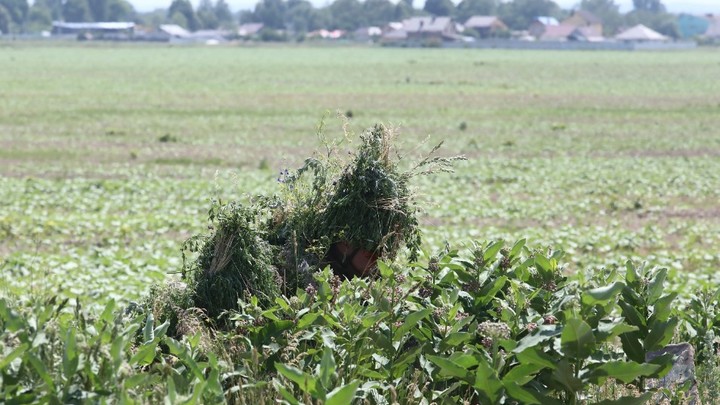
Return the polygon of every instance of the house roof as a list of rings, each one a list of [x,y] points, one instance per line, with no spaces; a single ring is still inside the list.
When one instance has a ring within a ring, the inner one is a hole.
[[[383,39],[390,40],[404,40],[408,38],[407,32],[405,30],[401,29],[399,30],[394,30],[386,32],[382,37]]]
[[[481,16],[472,16],[466,21],[465,26],[469,28],[488,28],[492,27],[496,24],[500,24],[504,25],[497,16]]]
[[[629,41],[661,41],[666,40],[669,38],[641,24],[639,24],[617,35],[616,39],[620,40]]]
[[[707,31],[705,32],[704,36],[710,38],[720,38],[720,20],[713,20],[708,27]]]
[[[135,27],[135,22],[94,22],[90,23],[86,22],[61,22],[57,21],[52,23],[52,26],[58,28],[82,30],[122,30],[131,29]]]
[[[172,36],[179,37],[189,37],[191,33],[179,25],[171,24],[164,24],[159,26],[160,31]]]
[[[402,30],[404,26],[402,22],[394,21],[396,22],[389,22],[386,27],[386,30]]]
[[[602,20],[591,12],[584,10],[580,9],[582,10],[577,10],[573,12],[573,15],[577,15],[579,16],[589,24],[601,24]]]
[[[367,27],[362,27],[357,29],[354,33],[357,36],[378,36],[382,35],[382,30],[380,27],[374,26],[371,26]]]
[[[546,26],[555,26],[559,25],[559,23],[557,19],[553,17],[545,16],[537,16],[534,21],[542,24]]]
[[[404,29],[407,33],[430,32],[443,32],[448,26],[452,24],[452,21],[450,17],[413,17],[403,21]]]
[[[263,23],[246,23],[238,26],[238,35],[243,36],[255,35],[256,34],[263,29],[264,25]]]
[[[228,31],[220,30],[199,30],[190,34],[191,37],[197,39],[222,39],[230,33]]]
[[[556,26],[549,26],[545,27],[545,31],[540,37],[541,40],[557,40],[566,39],[575,31],[577,27],[570,25],[558,25]]]

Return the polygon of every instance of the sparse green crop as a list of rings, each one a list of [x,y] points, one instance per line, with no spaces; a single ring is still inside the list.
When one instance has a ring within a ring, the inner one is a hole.
[[[374,337],[403,330],[392,339],[416,339],[419,330],[431,329],[439,351],[433,359],[442,362],[469,342],[490,353],[455,317],[424,315],[414,298],[450,304],[453,288],[472,287],[459,280],[437,286],[438,279],[413,282],[412,265],[400,254],[398,289],[380,291],[361,281],[339,285],[328,275],[319,275],[315,302],[307,294],[268,303],[275,310],[264,314],[247,299],[231,322],[263,337],[283,329],[281,339],[239,349],[247,356],[234,368],[220,347],[233,347],[234,341],[211,344],[201,314],[195,314],[181,349],[158,330],[148,349],[144,339],[113,329],[116,321],[101,315],[112,301],[113,318],[126,308],[141,307],[152,284],[179,278],[182,268],[181,245],[189,236],[205,232],[209,200],[250,202],[252,196],[276,192],[276,171],[298,166],[316,145],[313,128],[327,109],[353,112],[347,128],[357,132],[379,121],[399,124],[401,149],[412,156],[430,133],[446,155],[467,155],[452,175],[414,178],[420,203],[417,215],[425,252],[439,252],[448,240],[461,251],[449,261],[481,262],[469,240],[529,240],[534,245],[564,250],[563,291],[579,299],[576,314],[552,314],[562,325],[577,317],[591,328],[596,343],[602,340],[582,308],[591,301],[584,293],[607,285],[610,302],[597,304],[617,318],[625,306],[637,304],[624,270],[628,260],[645,269],[667,268],[662,296],[677,293],[669,319],[638,310],[645,323],[678,321],[673,339],[691,341],[703,364],[697,369],[701,394],[710,399],[720,384],[716,351],[720,245],[720,139],[717,134],[720,100],[719,53],[709,50],[675,53],[582,53],[388,49],[133,47],[40,46],[14,43],[0,53],[0,296],[23,323],[2,321],[3,389],[13,397],[34,384],[36,397],[73,401],[80,392],[96,395],[138,394],[146,402],[173,401],[198,393],[206,403],[218,398],[217,380],[227,396],[256,404],[286,392],[306,403],[314,396],[291,378],[295,368],[317,380],[315,395],[376,395],[415,402],[420,379],[432,375],[434,385],[447,378],[429,358],[413,363],[416,374],[399,374],[406,364],[389,349],[372,358],[373,341],[351,322],[355,318],[373,326]],[[615,355],[635,347],[634,362],[638,363],[653,328],[614,342]],[[639,393],[611,381],[582,393],[590,398],[612,398]],[[187,303],[180,284],[171,291],[161,291],[172,305],[153,308],[154,321]],[[384,304],[356,317],[361,298],[411,306],[413,311],[394,313]],[[82,369],[75,379],[64,375],[65,344],[74,347],[68,330],[75,330],[76,357],[68,350],[67,367]],[[105,360],[113,364],[103,372],[133,370],[117,379],[91,376]],[[149,317],[137,313],[125,320],[126,327],[144,331]],[[384,383],[355,386],[345,373],[359,363],[366,367],[351,376]],[[66,297],[71,299],[52,321],[34,322],[34,315],[57,311]],[[462,309],[486,328],[501,322],[491,314],[482,319]],[[321,305],[339,289],[348,294],[348,310],[340,299]],[[493,306],[481,299],[471,305],[481,315]],[[459,325],[458,334],[443,343],[440,333]],[[576,337],[589,336],[583,324],[572,320]],[[344,353],[352,333],[356,345],[371,348]],[[414,327],[394,325],[413,313]],[[580,346],[574,360],[589,368]],[[553,395],[572,398],[572,391],[561,387]],[[32,355],[45,364],[47,375],[39,372]],[[105,342],[122,337],[115,352]],[[158,142],[167,133],[178,142]],[[398,380],[388,389],[387,372]],[[521,296],[502,293],[507,303]],[[44,324],[48,345],[38,336]],[[469,392],[476,390],[469,381],[461,384]],[[504,361],[518,354],[506,349]],[[159,381],[170,370],[176,378]],[[377,283],[387,287],[391,281],[384,277]],[[207,352],[217,354],[217,368]],[[326,356],[325,344],[336,344]],[[288,366],[281,374],[275,362]],[[76,314],[75,298],[83,305]],[[630,365],[634,372],[648,367]]]

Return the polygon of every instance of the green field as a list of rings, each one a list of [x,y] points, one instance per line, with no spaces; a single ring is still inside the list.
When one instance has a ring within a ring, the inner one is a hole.
[[[0,49],[0,249],[2,290],[24,293],[61,290],[70,295],[90,296],[98,304],[108,298],[135,299],[152,283],[179,269],[181,241],[204,228],[209,198],[243,198],[261,192],[276,192],[276,171],[295,167],[319,145],[315,129],[324,116],[329,137],[341,133],[336,113],[352,111],[351,128],[358,132],[380,121],[400,127],[404,150],[417,155],[444,139],[444,155],[465,154],[469,159],[452,175],[440,175],[415,185],[426,209],[423,221],[429,250],[450,239],[455,245],[478,240],[529,238],[535,246],[553,245],[569,252],[568,273],[597,266],[619,264],[629,257],[676,269],[678,282],[716,277],[720,256],[720,51],[701,51],[668,53],[538,52],[342,48],[4,47]],[[158,140],[168,134],[171,142]]]
[[[720,359],[715,351],[720,324],[717,268],[720,264],[720,54],[715,50],[661,53],[547,52],[368,48],[107,46],[4,44],[0,48],[0,402],[97,403],[319,403],[457,403],[591,403],[640,396],[663,363],[647,363],[647,353],[684,339],[692,343],[698,356],[697,382],[704,402],[720,389]],[[337,114],[352,115],[348,127],[357,134],[380,121],[398,128],[402,152],[415,159],[443,140],[442,156],[466,155],[454,173],[414,178],[427,254],[419,264],[380,265],[378,278],[343,282],[326,271],[315,275],[315,284],[261,307],[252,299],[241,301],[226,330],[193,309],[187,290],[175,282],[155,290],[152,300],[142,300],[153,284],[176,278],[182,267],[181,244],[192,235],[208,231],[208,210],[213,199],[247,201],[255,195],[281,192],[277,173],[297,167],[321,145],[317,132],[322,121],[327,138],[341,137],[343,122]],[[462,254],[438,253],[447,241]]]

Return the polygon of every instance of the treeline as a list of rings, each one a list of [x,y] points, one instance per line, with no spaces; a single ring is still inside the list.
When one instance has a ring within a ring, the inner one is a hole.
[[[350,31],[367,26],[380,26],[415,15],[449,16],[462,23],[474,15],[497,15],[511,30],[526,30],[537,16],[548,16],[562,20],[570,15],[572,11],[563,9],[552,0],[514,0],[510,1],[490,0],[462,0],[456,5],[452,0],[426,0],[422,9],[413,8],[413,0],[401,0],[396,4],[388,0],[336,0],[327,6],[315,9],[308,0],[260,0],[252,11],[243,12],[240,17],[242,22],[261,22],[268,28],[281,29],[302,33],[321,28],[338,29]],[[679,34],[675,17],[667,12],[661,0],[633,0],[634,9],[625,15],[619,11],[619,5],[612,0],[581,0],[578,8],[592,13],[602,19],[605,35],[614,35],[623,27],[629,27],[641,23],[666,35],[676,38]]]
[[[14,33],[37,32],[50,29],[53,21],[80,22],[130,21],[149,26],[154,26],[165,23],[174,23],[194,31],[200,29],[230,28],[237,25],[238,16],[233,14],[225,0],[202,0],[196,9],[189,0],[174,0],[168,8],[146,13],[138,13],[127,0],[35,0],[31,6],[28,0],[0,0],[0,33]]]
[[[37,32],[50,29],[52,22],[61,20],[75,22],[98,21],[131,21],[135,18],[136,13],[132,5],[125,0],[35,0],[30,7],[28,0],[0,0],[0,31],[6,33]]]
[[[351,31],[364,26],[383,26],[392,21],[399,21],[415,15],[451,16],[459,22],[464,22],[473,15],[498,15],[511,30],[526,30],[536,16],[550,16],[561,20],[570,15],[571,11],[563,9],[551,0],[514,0],[506,2],[498,0],[462,0],[456,5],[450,0],[427,0],[422,10],[413,7],[413,0],[404,0],[394,3],[389,0],[336,0],[324,7],[315,7],[307,0],[260,0],[251,11],[243,11],[234,16],[225,0],[202,0],[196,9],[189,0],[173,0],[168,8],[139,14],[127,0],[37,0],[30,6],[28,0],[0,0],[0,32],[35,32],[49,29],[53,21],[81,22],[102,21],[133,21],[150,27],[165,23],[174,23],[193,31],[201,29],[232,28],[239,23],[252,22],[263,23],[267,29],[280,30],[301,34],[323,28]],[[613,35],[622,27],[627,27],[642,23],[668,36],[678,37],[678,30],[674,15],[668,14],[661,0],[633,0],[634,10],[623,15],[614,0],[582,0],[578,7],[601,17],[606,35]]]

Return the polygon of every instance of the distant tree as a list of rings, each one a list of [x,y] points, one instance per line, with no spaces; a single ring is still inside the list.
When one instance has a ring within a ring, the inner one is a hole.
[[[501,3],[498,12],[500,17],[510,29],[521,30],[527,29],[535,18],[539,16],[543,16],[560,17],[561,13],[560,7],[554,2],[550,0],[515,0],[505,3]]]
[[[65,21],[70,22],[88,22],[92,20],[91,14],[87,0],[67,0],[63,6],[63,16]]]
[[[8,33],[13,25],[20,31],[26,19],[29,9],[29,5],[27,0],[0,0],[0,6],[2,6],[9,19],[8,27]]]
[[[242,10],[238,12],[238,17],[237,17],[240,24],[250,23],[255,22],[262,22],[260,21],[255,16],[255,15],[253,11],[246,10]]]
[[[9,12],[7,10],[3,5],[0,5],[0,34],[6,34],[10,32],[11,17]]]
[[[471,17],[477,15],[494,15],[497,13],[498,5],[498,0],[463,0],[457,5],[455,16],[459,21],[464,23]]]
[[[106,21],[109,19],[107,18],[108,12],[108,0],[87,0],[88,8],[89,8],[92,20],[97,22]]]
[[[168,19],[176,22],[181,21],[185,21],[185,25],[182,25],[191,31],[196,31],[201,27],[192,5],[189,0],[173,0],[168,11]],[[176,17],[180,14],[183,18]]]
[[[661,0],[633,0],[634,10],[641,11],[645,11],[653,13],[665,13],[666,9],[664,5]]]
[[[160,25],[168,22],[168,15],[167,10],[163,9],[157,9],[149,12],[139,13],[135,13],[133,20],[143,25],[152,27],[156,27]]]
[[[285,13],[288,5],[282,0],[262,0],[256,4],[253,14],[253,21],[263,23],[265,27],[275,29],[285,29]]]
[[[285,16],[285,28],[301,37],[306,33],[329,26],[329,14],[326,9],[316,9],[308,0],[289,0],[287,4],[287,10]]]
[[[580,9],[591,12],[602,20],[604,34],[607,36],[611,36],[617,33],[618,29],[622,24],[622,15],[619,11],[619,6],[612,0],[582,0],[580,4]]]
[[[450,16],[454,15],[455,7],[454,3],[450,0],[426,0],[423,10],[433,15],[438,16]]]
[[[29,32],[38,32],[51,29],[53,20],[52,15],[52,11],[46,5],[36,1],[31,8],[28,14],[26,26],[26,30]]]
[[[187,19],[184,14],[180,13],[174,13],[169,20],[169,23],[177,25],[184,28],[189,29],[189,24]]]
[[[33,3],[33,7],[42,8],[50,10],[52,20],[61,20],[63,17],[63,0],[35,0]]]
[[[218,0],[214,6],[214,10],[215,16],[220,26],[227,27],[233,25],[234,19],[231,11],[228,4],[225,0]]]
[[[625,24],[628,26],[633,26],[638,24],[642,24],[662,34],[672,38],[679,38],[680,34],[675,16],[664,12],[659,13],[641,10],[634,10],[626,14],[625,19]]]
[[[137,14],[132,5],[128,1],[124,0],[109,0],[108,3],[107,17],[108,21],[131,21],[137,19]]]
[[[217,29],[219,25],[215,11],[215,8],[211,0],[201,0],[196,11],[196,14],[201,28],[206,29]]]
[[[661,0],[633,0],[634,10],[626,14],[625,18],[625,22],[629,27],[638,24],[642,24],[662,34],[672,38],[678,38],[680,35],[679,28],[677,24],[677,19],[672,14],[668,14],[664,5]]]
[[[412,6],[411,2],[400,0],[395,6],[394,16],[393,21],[401,21],[414,15],[416,11]]]
[[[395,11],[397,6],[388,0],[365,0],[362,5],[366,23],[370,26],[382,26],[396,19]]]
[[[336,0],[328,6],[331,18],[330,24],[330,28],[351,31],[355,30],[367,24],[363,10],[363,4],[356,0]]]

